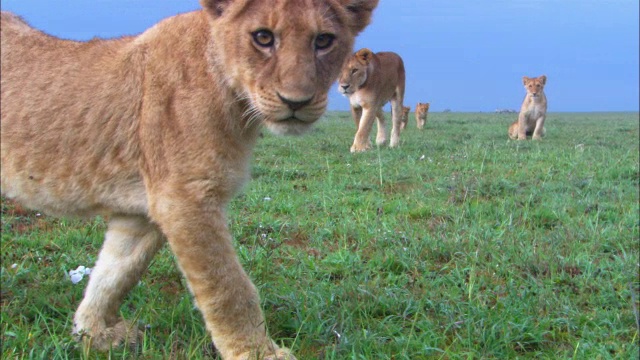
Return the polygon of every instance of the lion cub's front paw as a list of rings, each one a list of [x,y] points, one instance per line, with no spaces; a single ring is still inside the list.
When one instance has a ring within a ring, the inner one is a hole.
[[[236,359],[235,357],[232,359],[238,360],[280,360],[297,360],[295,356],[291,352],[288,348],[279,348],[274,351],[276,352],[270,354],[264,355],[258,355],[254,352],[246,353],[240,356]]]
[[[285,348],[280,348],[278,349],[277,349],[274,355],[271,355],[264,358],[264,360],[297,360],[295,356],[293,355],[289,349]]]
[[[91,330],[81,329],[80,330],[74,329],[73,333],[77,340],[82,342],[84,346],[102,351],[107,351],[112,348],[125,344],[129,346],[134,346],[139,343],[142,336],[142,334],[136,325],[123,320],[122,320],[111,327],[103,328],[98,330],[96,329]]]

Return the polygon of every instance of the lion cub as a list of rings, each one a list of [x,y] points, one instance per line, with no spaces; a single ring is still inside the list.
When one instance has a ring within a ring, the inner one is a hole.
[[[536,78],[523,77],[523,83],[526,91],[526,95],[522,104],[518,118],[515,122],[511,124],[508,130],[508,134],[511,139],[526,140],[528,136],[532,136],[532,140],[539,140],[544,136],[546,131],[544,125],[547,109],[547,100],[544,91],[547,77],[543,75]]]
[[[277,134],[298,134],[307,130],[326,111],[328,91],[353,47],[355,36],[366,27],[379,0],[339,0],[290,1],[199,0],[204,9],[167,18],[140,35],[111,40],[72,41],[55,38],[32,28],[15,14],[1,12],[1,158],[1,193],[27,206],[56,215],[110,216],[105,240],[72,324],[76,335],[94,347],[105,350],[124,342],[135,342],[139,335],[136,326],[120,318],[119,308],[127,293],[136,285],[157,251],[168,242],[221,357],[226,360],[294,360],[294,356],[271,340],[267,332],[258,291],[244,271],[235,250],[225,216],[227,204],[248,178],[253,148],[263,126]]]
[[[428,112],[430,105],[430,103],[418,103],[416,106],[415,114],[416,118],[417,126],[418,129],[423,129],[424,125],[426,124]]]
[[[396,147],[399,143],[399,137],[405,88],[405,70],[403,61],[398,54],[391,52],[385,52],[373,53],[370,49],[364,48],[354,53],[343,66],[339,81],[339,86],[338,90],[350,100],[352,114],[357,130],[350,152],[362,152],[371,148],[369,136],[375,118],[377,121],[377,129],[376,144],[381,145],[387,142],[383,107],[387,102],[391,102],[392,112],[392,125],[390,147]]]
[[[406,127],[408,123],[408,121],[409,115],[411,110],[410,107],[403,106],[402,111],[401,121],[400,126],[400,130],[404,130]]]

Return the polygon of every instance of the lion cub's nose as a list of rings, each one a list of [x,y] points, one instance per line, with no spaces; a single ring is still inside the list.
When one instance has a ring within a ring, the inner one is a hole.
[[[350,85],[348,84],[344,85],[340,85],[343,90],[347,90],[345,89],[349,88]]]
[[[309,97],[308,99],[297,101],[299,100],[292,100],[284,97],[278,93],[279,94],[277,94],[280,100],[287,105],[290,109],[295,111],[307,105],[311,102],[313,97]]]

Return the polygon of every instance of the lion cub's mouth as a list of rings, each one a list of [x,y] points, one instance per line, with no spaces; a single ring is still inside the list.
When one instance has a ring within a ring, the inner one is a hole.
[[[282,118],[271,118],[267,117],[264,122],[264,124],[272,133],[279,135],[298,135],[303,133],[310,129],[312,125],[319,117],[298,117],[294,115]]]

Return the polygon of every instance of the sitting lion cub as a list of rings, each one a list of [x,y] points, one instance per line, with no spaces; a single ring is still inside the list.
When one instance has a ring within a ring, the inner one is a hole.
[[[383,106],[390,101],[392,109],[392,125],[390,147],[398,146],[404,94],[405,90],[405,71],[403,62],[398,54],[391,52],[380,52],[375,54],[367,48],[363,48],[355,53],[345,64],[339,79],[339,91],[350,99],[351,110],[357,129],[351,152],[362,152],[371,148],[369,136],[374,119],[377,119],[377,132],[376,143],[382,146],[386,141]]]
[[[519,115],[518,120],[511,124],[508,130],[508,134],[511,139],[526,140],[528,136],[532,136],[532,140],[540,140],[545,134],[544,124],[547,110],[547,100],[543,90],[546,83],[546,75],[535,78],[523,77],[523,81],[526,93]]]
[[[129,290],[136,285],[156,252],[166,241],[173,251],[222,359],[295,359],[287,349],[279,348],[268,336],[257,290],[242,268],[234,248],[225,215],[225,206],[248,178],[253,146],[263,125],[276,134],[298,134],[308,129],[325,111],[328,91],[353,48],[354,38],[367,25],[378,0],[319,0],[302,4],[298,1],[201,0],[202,10],[167,18],[139,36],[81,42],[58,39],[34,29],[14,14],[1,12],[1,193],[32,208],[59,215],[93,216],[103,214],[110,216],[104,243],[81,303],[74,317],[74,332],[100,350],[125,342],[136,342],[137,327],[119,318],[119,307]]]
[[[406,127],[408,123],[408,121],[409,115],[411,110],[410,107],[403,106],[402,111],[401,121],[400,126],[400,130],[404,130]]]
[[[428,112],[430,105],[430,103],[418,103],[416,106],[415,114],[416,118],[417,126],[418,129],[423,129],[425,124],[426,124]]]

